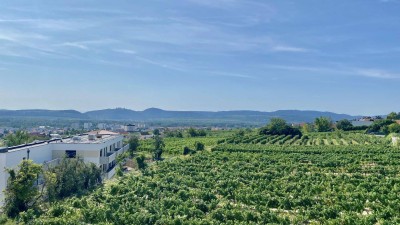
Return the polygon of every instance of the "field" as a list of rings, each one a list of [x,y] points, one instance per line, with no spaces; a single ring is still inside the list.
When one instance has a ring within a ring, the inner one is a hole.
[[[171,154],[177,153],[173,159],[155,163],[141,173],[128,174],[100,188],[90,195],[79,198],[75,197],[54,205],[38,219],[33,220],[35,224],[210,224],[400,224],[399,212],[400,208],[400,150],[385,143],[385,139],[356,133],[345,133],[339,138],[334,134],[310,134],[308,140],[325,140],[317,144],[313,141],[300,143],[298,138],[279,137],[279,141],[269,142],[278,137],[259,137],[249,141],[255,133],[240,136],[232,135],[221,137],[189,138],[178,139],[174,138],[165,139],[167,151]],[[188,156],[180,156],[182,146],[190,146],[197,141],[205,142],[207,150]],[[150,147],[149,141],[143,141],[142,150],[148,151]],[[341,139],[346,140],[337,144],[329,144]]]

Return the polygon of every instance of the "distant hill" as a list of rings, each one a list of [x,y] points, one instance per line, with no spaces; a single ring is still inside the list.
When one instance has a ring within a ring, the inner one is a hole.
[[[0,110],[0,118],[3,117],[41,117],[58,118],[79,119],[89,119],[86,115],[81,113],[81,112],[74,110],[49,110],[37,109],[34,109],[30,110]]]
[[[141,121],[174,120],[190,121],[195,120],[220,121],[226,121],[242,123],[251,123],[255,124],[268,122],[272,118],[279,117],[293,123],[296,122],[311,122],[317,117],[323,116],[328,117],[335,121],[342,119],[353,119],[358,117],[345,114],[339,114],[330,112],[312,111],[288,110],[282,110],[271,112],[252,111],[248,110],[228,111],[211,112],[209,111],[169,111],[156,108],[150,108],[143,111],[137,111],[120,108],[108,109],[91,111],[83,113],[73,110],[0,110],[0,118],[11,117],[45,117],[71,119],[94,120],[118,120]]]
[[[103,120],[110,119],[118,120],[122,119],[129,120],[149,120],[172,119],[220,119],[242,121],[263,122],[267,121],[271,118],[278,117],[282,118],[290,122],[311,122],[316,118],[321,116],[328,117],[335,121],[342,119],[353,119],[358,117],[349,115],[329,112],[311,111],[289,110],[281,110],[273,112],[265,112],[244,110],[240,111],[221,111],[217,112],[201,111],[168,111],[155,108],[151,108],[143,111],[136,111],[125,109],[111,109],[95,111],[91,111],[86,113],[90,118]]]

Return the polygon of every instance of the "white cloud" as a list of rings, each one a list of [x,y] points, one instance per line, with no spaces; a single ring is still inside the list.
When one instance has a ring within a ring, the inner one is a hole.
[[[305,48],[289,46],[277,45],[278,46],[273,46],[271,47],[272,51],[281,52],[309,52],[310,50]]]
[[[137,52],[133,50],[127,49],[113,49],[114,53],[115,52],[126,54],[130,54],[132,55],[137,54]]]
[[[396,79],[400,78],[400,74],[398,74],[382,70],[374,69],[357,69],[355,72],[360,75],[363,76],[375,78],[386,79]]]
[[[59,46],[64,46],[73,47],[85,50],[86,50],[90,49],[85,45],[81,44],[77,42],[66,42],[64,43],[63,43]]]
[[[253,76],[242,74],[228,72],[214,71],[205,71],[207,74],[207,72],[211,74],[213,74],[219,76],[223,76],[230,77],[239,78],[254,79],[255,77]]]
[[[400,79],[400,74],[378,69],[360,68],[353,68],[345,66],[331,67],[313,67],[301,66],[279,65],[274,65],[268,64],[262,66],[274,69],[286,70],[297,71],[303,71],[316,73],[327,74],[337,74],[349,76],[360,76],[372,78],[383,79]]]

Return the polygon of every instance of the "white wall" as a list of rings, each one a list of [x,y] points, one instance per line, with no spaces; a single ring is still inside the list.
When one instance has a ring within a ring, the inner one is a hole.
[[[0,153],[0,206],[2,206],[3,205],[4,195],[3,191],[6,187],[7,178],[6,174],[4,170],[5,170],[6,160],[6,153]]]

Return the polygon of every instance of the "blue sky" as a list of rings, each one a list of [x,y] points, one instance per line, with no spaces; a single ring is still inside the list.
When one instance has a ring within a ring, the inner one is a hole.
[[[230,110],[243,109],[269,111],[284,109],[310,109],[355,114],[385,114],[391,111],[400,111],[399,97],[400,91],[400,0],[345,0],[331,1],[309,0],[286,1],[246,0],[191,0],[83,1],[79,0],[59,1],[13,1],[2,1],[0,11],[0,108],[11,109],[45,108],[50,109],[76,109],[82,111],[96,109],[122,107],[138,110],[153,107],[174,110]]]

